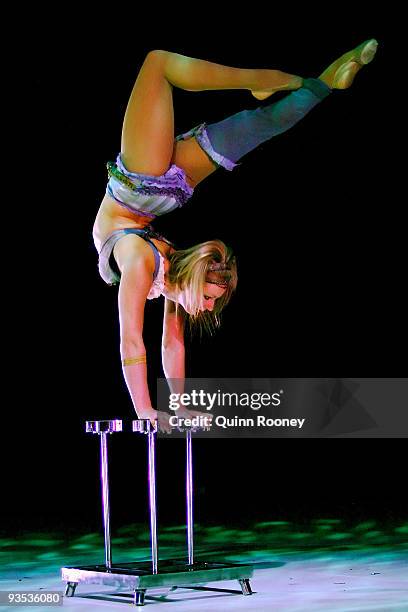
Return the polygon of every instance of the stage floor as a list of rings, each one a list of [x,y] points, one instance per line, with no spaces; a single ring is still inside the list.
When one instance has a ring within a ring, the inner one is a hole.
[[[79,584],[74,597],[64,599],[62,610],[67,612],[140,609],[151,610],[174,610],[178,612],[243,610],[257,612],[311,612],[315,611],[336,612],[356,612],[360,610],[390,612],[395,610],[408,612],[408,545],[400,540],[385,545],[357,542],[357,536],[340,546],[334,541],[323,546],[321,540],[303,547],[293,541],[285,547],[277,539],[271,548],[271,536],[254,544],[253,533],[240,531],[241,536],[249,538],[247,544],[233,545],[233,533],[212,528],[206,531],[207,541],[215,534],[214,544],[196,548],[200,560],[218,561],[222,558],[231,562],[252,564],[255,568],[251,583],[254,595],[243,596],[237,580],[208,583],[209,591],[186,589],[151,588],[147,590],[144,609],[133,607],[133,594],[122,589],[94,584]],[[0,591],[65,591],[65,583],[60,580],[60,568],[79,561],[83,564],[95,562],[103,563],[103,546],[100,533],[67,538],[69,546],[61,533],[41,536],[31,533],[31,538],[0,539]],[[126,545],[133,528],[116,535],[113,541],[114,561],[128,561],[137,558],[148,558],[149,550],[146,533],[130,546]],[[166,545],[166,532],[162,534],[163,544],[160,549],[162,558],[174,558],[174,552],[181,549],[174,543],[185,536],[180,527],[168,531],[167,536],[173,540]],[[19,611],[31,610],[35,607],[17,607]],[[359,534],[367,540],[367,529],[364,536],[360,526]],[[270,531],[277,527],[272,523],[266,528]],[[36,607],[44,611],[58,608]],[[297,539],[307,535],[299,532]],[[406,525],[402,530],[405,537]],[[282,538],[282,524],[279,533]],[[12,609],[0,606],[2,610]],[[337,526],[337,539],[340,533]]]

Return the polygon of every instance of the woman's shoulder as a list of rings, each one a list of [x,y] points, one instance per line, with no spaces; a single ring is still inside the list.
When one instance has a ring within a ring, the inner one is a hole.
[[[145,239],[140,234],[129,232],[122,236],[120,240],[117,241],[114,247],[114,255],[120,269],[126,264],[133,263],[131,264],[146,266],[154,272],[155,264],[154,254],[151,247]]]

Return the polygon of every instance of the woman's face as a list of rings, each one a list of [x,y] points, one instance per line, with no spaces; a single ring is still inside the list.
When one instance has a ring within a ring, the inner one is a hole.
[[[221,287],[213,283],[204,283],[204,293],[203,310],[213,311],[217,298],[219,298],[225,293],[226,289],[225,287]],[[186,305],[186,293],[183,291],[178,294],[178,303],[185,309],[188,314],[193,314]]]

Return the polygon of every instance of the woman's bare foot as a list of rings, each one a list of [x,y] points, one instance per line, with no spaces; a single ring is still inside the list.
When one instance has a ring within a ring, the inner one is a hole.
[[[364,42],[354,49],[344,54],[329,66],[318,78],[324,82],[332,89],[345,89],[350,87],[356,75],[362,67],[372,61],[377,51],[378,43],[374,38]]]

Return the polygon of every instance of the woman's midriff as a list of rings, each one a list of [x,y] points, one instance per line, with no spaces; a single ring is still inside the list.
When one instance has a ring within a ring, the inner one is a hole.
[[[135,229],[142,229],[151,223],[152,218],[138,215],[124,208],[108,195],[105,195],[102,201],[95,220],[93,228],[93,237],[95,246],[98,252],[107,238],[113,231],[117,230],[130,228]],[[169,249],[169,245],[160,241],[154,239],[152,240],[156,245],[164,256]]]
[[[113,231],[121,229],[130,228],[140,229],[145,227],[150,224],[153,218],[138,215],[126,209],[106,194],[102,201],[93,226],[93,236],[95,245],[98,251],[106,239]]]

